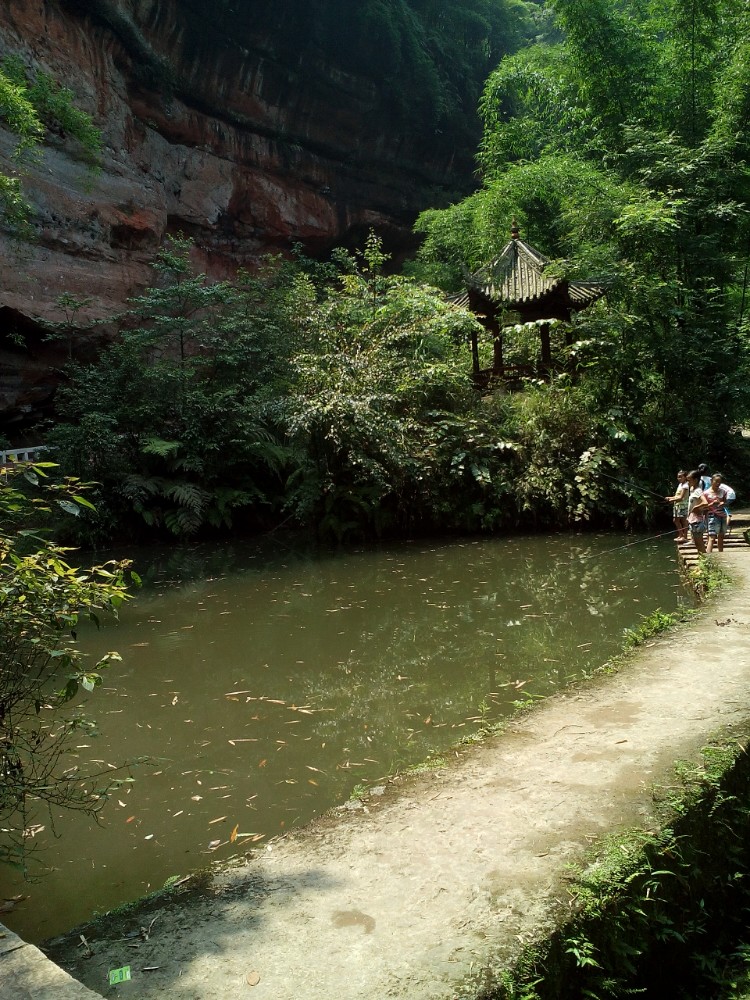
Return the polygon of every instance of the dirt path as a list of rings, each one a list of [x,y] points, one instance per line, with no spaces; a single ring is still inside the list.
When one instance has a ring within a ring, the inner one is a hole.
[[[363,810],[349,810],[269,846],[242,866],[216,877],[208,890],[190,906],[165,905],[137,951],[130,942],[91,942],[95,955],[85,962],[71,951],[64,966],[88,986],[104,994],[176,1000],[220,1000],[244,996],[259,1000],[340,1000],[391,997],[437,1000],[476,996],[476,983],[491,981],[492,971],[518,953],[522,943],[541,934],[559,910],[565,866],[582,855],[591,840],[620,827],[649,824],[652,783],[668,779],[675,759],[695,756],[707,739],[723,727],[750,720],[750,547],[743,542],[721,555],[736,585],[686,626],[640,650],[619,673],[572,693],[551,699],[481,747],[464,751],[452,766],[370,796]],[[107,988],[107,971],[130,964],[133,981]],[[135,915],[134,930],[147,919]]]

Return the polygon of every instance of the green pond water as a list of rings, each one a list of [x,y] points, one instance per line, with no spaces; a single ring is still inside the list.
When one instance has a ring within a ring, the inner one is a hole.
[[[387,775],[420,762],[513,710],[513,702],[551,693],[600,664],[621,647],[623,631],[657,608],[669,611],[685,600],[671,539],[633,543],[633,535],[567,535],[413,543],[328,556],[297,553],[276,543],[273,552],[250,545],[135,557],[146,584],[115,622],[78,637],[92,657],[117,648],[124,660],[108,669],[103,686],[90,699],[86,710],[99,721],[99,736],[82,739],[76,753],[103,768],[146,757],[130,769],[135,781],[114,794],[95,821],[80,814],[38,813],[30,882],[0,870],[0,897],[27,897],[1,919],[28,940],[36,942],[163,885],[164,881],[249,849],[346,801],[357,784],[376,784]]]

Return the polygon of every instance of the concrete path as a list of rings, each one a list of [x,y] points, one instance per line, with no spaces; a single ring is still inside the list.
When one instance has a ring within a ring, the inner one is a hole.
[[[675,760],[695,757],[708,739],[723,728],[750,724],[750,548],[740,539],[740,518],[735,520],[735,540],[720,557],[736,584],[686,625],[642,647],[617,673],[550,700],[511,724],[502,736],[456,754],[452,764],[432,774],[394,783],[356,810],[346,809],[260,851],[235,868],[215,876],[209,888],[190,900],[133,917],[133,931],[153,921],[148,940],[88,938],[95,955],[85,961],[73,945],[56,956],[85,984],[108,995],[177,1000],[226,1000],[244,995],[257,1000],[380,1000],[384,997],[435,1000],[476,997],[527,942],[551,928],[565,903],[565,866],[581,858],[591,842],[609,831],[652,822],[652,783],[670,780]],[[108,988],[107,970],[130,965],[133,981]]]

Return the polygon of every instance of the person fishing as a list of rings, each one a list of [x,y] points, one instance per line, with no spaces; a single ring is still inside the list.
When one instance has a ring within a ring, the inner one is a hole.
[[[730,506],[736,499],[736,491],[728,484],[723,481],[723,477],[721,477],[721,482],[720,489],[724,497],[724,508],[726,515],[726,528],[725,535],[731,534],[731,511]]]
[[[687,518],[690,535],[697,551],[702,554],[706,552],[706,546],[704,537],[706,526],[704,515],[709,506],[701,486],[701,472],[696,469],[688,473],[687,480],[689,486],[688,511]]]
[[[728,491],[722,483],[722,477],[720,473],[713,473],[709,489],[704,491],[703,495],[708,504],[707,513],[707,528],[708,534],[707,553],[711,554],[715,543],[718,552],[722,552],[724,547],[724,538],[727,527],[727,512],[725,504]]]
[[[673,518],[677,534],[675,540],[678,544],[686,544],[688,540],[688,523],[687,519],[689,495],[690,489],[687,480],[687,473],[681,469],[677,474],[677,484],[674,495],[665,497],[667,501],[673,502]]]

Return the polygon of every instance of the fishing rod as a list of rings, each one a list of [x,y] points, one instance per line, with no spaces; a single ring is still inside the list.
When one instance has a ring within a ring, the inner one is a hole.
[[[641,492],[646,492],[657,498],[662,502],[668,502],[664,496],[655,492],[632,481],[628,481],[621,478],[612,476],[599,470],[598,470],[597,474],[614,481],[634,488]]]

